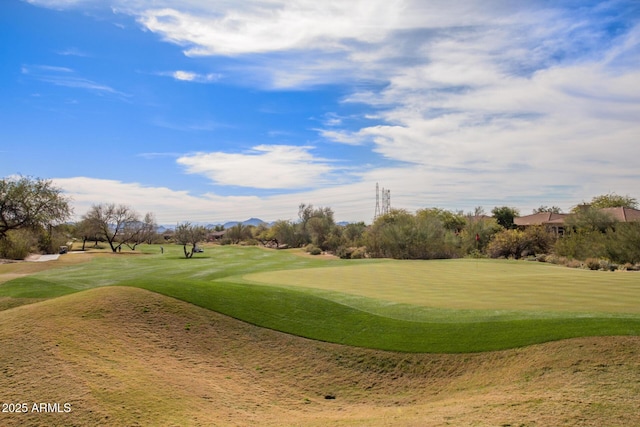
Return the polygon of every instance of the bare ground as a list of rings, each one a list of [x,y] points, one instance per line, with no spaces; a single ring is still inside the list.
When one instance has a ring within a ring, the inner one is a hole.
[[[177,300],[135,288],[105,287],[0,312],[0,402],[5,403],[27,403],[28,413],[0,413],[0,426],[106,425],[221,426],[263,425],[268,426],[573,426],[640,425],[640,337],[611,337],[576,339],[499,352],[455,355],[405,354],[360,349],[313,341],[256,327]],[[71,404],[71,413],[33,412],[33,403]]]

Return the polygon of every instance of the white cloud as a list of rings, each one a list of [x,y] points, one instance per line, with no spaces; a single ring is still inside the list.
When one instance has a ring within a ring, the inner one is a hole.
[[[221,76],[218,74],[211,73],[205,74],[200,74],[193,72],[179,70],[172,72],[168,74],[177,80],[184,81],[204,83],[213,82],[217,81]]]
[[[318,131],[323,138],[333,141],[349,145],[361,145],[365,140],[361,134],[348,131],[344,130],[334,130],[318,129]]]
[[[380,40],[393,24],[401,8],[401,2],[397,0],[324,1],[318,2],[308,0],[266,2],[251,1],[233,4],[216,5],[207,15],[180,11],[178,5],[174,3],[174,8],[148,9],[140,12],[139,20],[146,28],[163,36],[166,40],[187,46],[185,53],[189,55],[234,55],[261,52],[285,51],[297,49],[343,50],[342,39],[350,39],[368,42]]]
[[[183,156],[177,160],[178,164],[183,165],[188,173],[204,175],[218,184],[247,187],[262,189],[296,189],[316,187],[329,182],[329,177],[336,169],[328,160],[315,158],[310,152],[311,146],[258,145],[249,152],[243,153],[227,153],[223,152],[199,153]]]
[[[299,203],[311,203],[317,206],[332,207],[337,214],[338,220],[360,220],[373,216],[374,204],[374,189],[358,184],[339,187],[336,192],[324,189],[305,192],[261,197],[255,196],[223,196],[210,193],[197,195],[187,191],[178,191],[163,187],[144,186],[138,183],[125,183],[120,181],[81,177],[53,179],[54,184],[63,189],[66,195],[71,196],[77,220],[95,204],[114,203],[128,205],[139,213],[153,212],[156,216],[158,223],[170,225],[186,221],[210,223],[222,223],[233,220],[243,220],[252,217],[259,217],[265,221],[286,220],[296,220]],[[368,198],[363,197],[363,190],[372,196]]]
[[[178,191],[163,187],[146,186],[138,183],[126,183],[115,180],[109,180],[85,177],[53,179],[54,184],[63,189],[66,195],[71,196],[75,215],[77,220],[89,210],[92,205],[104,203],[114,203],[128,205],[141,214],[153,211],[159,224],[173,224],[185,221],[194,221],[203,222],[219,220],[225,221],[237,214],[239,206],[257,206],[255,197],[223,197],[212,195],[194,195],[186,191]]]

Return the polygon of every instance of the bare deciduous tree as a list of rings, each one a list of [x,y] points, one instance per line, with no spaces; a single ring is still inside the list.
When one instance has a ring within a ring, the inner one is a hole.
[[[191,258],[197,248],[197,244],[205,239],[207,231],[205,227],[194,225],[188,222],[177,225],[174,236],[176,244],[183,245],[183,249],[185,258]],[[192,246],[190,250],[187,249],[188,244]]]
[[[125,228],[123,235],[124,242],[131,250],[135,250],[137,246],[142,243],[151,243],[151,242],[156,234],[157,225],[154,214],[148,211],[143,221],[137,221],[130,224]]]
[[[138,215],[133,209],[126,205],[104,204],[94,205],[83,218],[91,224],[91,226],[96,228],[109,244],[112,251],[117,252],[125,242],[129,242],[132,237],[132,233],[136,233],[136,229],[133,224],[140,222]]]

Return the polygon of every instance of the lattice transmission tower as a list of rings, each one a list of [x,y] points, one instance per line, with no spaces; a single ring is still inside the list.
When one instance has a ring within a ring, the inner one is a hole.
[[[381,191],[378,183],[376,183],[376,203],[374,215],[374,222],[379,216],[383,215],[388,214],[390,210],[390,201],[391,197],[390,194],[390,190],[383,187]],[[382,204],[380,198],[380,193],[382,193]]]

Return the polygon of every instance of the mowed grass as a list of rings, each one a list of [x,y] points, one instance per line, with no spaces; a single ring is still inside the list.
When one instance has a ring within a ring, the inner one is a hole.
[[[482,311],[485,318],[542,317],[564,317],[568,314],[590,316],[598,313],[608,315],[640,315],[640,275],[634,272],[611,272],[574,269],[548,264],[508,260],[483,260],[459,259],[424,261],[386,261],[375,264],[320,268],[297,271],[260,272],[243,276],[245,282],[299,288],[314,289],[317,293],[360,308],[389,316],[417,320],[441,318],[445,321],[460,321],[462,317],[477,321]]]
[[[180,247],[165,246],[165,254],[160,256],[158,247],[144,247],[145,255],[119,254],[97,257],[91,262],[39,273],[0,284],[0,297],[40,300],[101,286],[118,285],[139,287],[170,296],[264,327],[318,340],[371,348],[409,352],[458,353],[497,350],[580,336],[640,335],[640,274],[618,272],[591,272],[523,262],[478,260],[418,261],[363,260],[355,261],[301,257],[290,251],[272,251],[259,248],[225,247],[207,248],[205,253],[189,260],[180,257]]]

